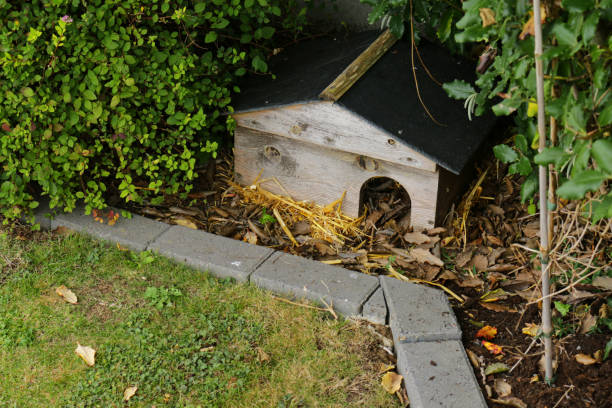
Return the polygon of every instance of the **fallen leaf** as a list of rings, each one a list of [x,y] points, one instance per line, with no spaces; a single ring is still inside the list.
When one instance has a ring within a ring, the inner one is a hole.
[[[404,235],[404,241],[405,239],[408,243],[415,244],[420,245],[418,244],[428,243],[432,240],[431,239],[430,237],[420,232],[409,232]]]
[[[479,11],[480,16],[482,20],[482,27],[486,27],[490,25],[492,25],[496,23],[495,17],[495,13],[492,9],[488,8],[480,8]]]
[[[502,304],[488,303],[481,302],[479,303],[483,308],[497,312],[516,313],[518,312],[518,310],[514,308]]]
[[[599,319],[595,316],[594,316],[587,312],[581,320],[580,325],[580,334],[585,334],[591,330],[591,329],[597,325],[597,320]]]
[[[58,235],[62,235],[62,236],[74,234],[75,232],[75,231],[71,229],[64,226],[58,226],[53,232]]]
[[[511,295],[512,294],[500,288],[499,288],[492,291],[490,291],[481,296],[480,300],[483,302],[494,302],[500,300],[506,299],[507,297]]]
[[[395,365],[391,364],[388,364],[380,363],[379,368],[379,373],[382,374],[394,369],[395,369]]]
[[[485,372],[484,370],[485,375],[489,375],[494,374],[505,372],[509,370],[509,367],[504,363],[500,362],[496,362],[496,363],[491,364],[485,368]]]
[[[532,11],[529,11],[530,17],[523,27],[522,31],[519,36],[519,40],[523,40],[529,35],[535,36],[534,16]],[[546,18],[546,11],[544,6],[542,5],[540,9],[541,17],[541,22],[544,23]]]
[[[541,327],[537,324],[533,323],[526,323],[526,326],[522,328],[522,333],[528,335],[532,337],[534,337],[537,335],[540,328]]]
[[[580,353],[576,355],[575,356],[575,360],[579,363],[583,365],[591,365],[597,363],[597,360],[589,355],[583,354],[584,353]]]
[[[597,350],[593,355],[593,356],[597,362],[598,363],[602,363],[604,359],[604,351],[600,349],[601,350]]]
[[[612,290],[612,277],[604,276],[599,276],[595,278],[594,278],[592,282],[593,285],[601,288],[607,290]]]
[[[500,346],[494,343],[482,340],[482,345],[490,352],[495,355],[500,354],[504,351],[502,351],[502,346]]]
[[[458,255],[455,260],[455,263],[458,268],[462,268],[469,263],[472,258],[473,252],[473,250],[467,250]]]
[[[61,297],[67,302],[73,304],[77,304],[78,300],[76,295],[69,289],[64,285],[60,285],[62,286],[57,287],[55,291]]]
[[[503,398],[509,396],[512,392],[512,388],[509,383],[508,384],[505,380],[498,378],[496,378],[494,382],[494,388],[498,396]]]
[[[192,229],[198,230],[196,229],[198,229],[196,224],[192,221],[186,218],[180,217],[175,217],[172,219],[175,224],[178,225]]]
[[[419,263],[426,263],[437,266],[443,266],[444,264],[442,260],[432,254],[427,250],[419,248],[414,248],[410,251],[410,255],[414,257]]]
[[[262,348],[258,347],[257,346],[258,359],[260,363],[262,363],[270,360],[270,358],[269,354],[265,352]]]
[[[480,329],[476,334],[476,338],[484,338],[488,340],[492,339],[496,336],[497,332],[497,328],[487,325]]]
[[[393,394],[397,392],[401,387],[401,383],[404,377],[394,372],[388,372],[383,375],[381,383],[382,386],[388,393]]]
[[[492,244],[501,247],[504,245],[502,241],[498,237],[491,235],[487,234],[487,240]]]
[[[249,230],[249,231],[246,232],[243,239],[246,242],[253,245],[257,244],[258,236],[254,232]]]
[[[447,229],[443,227],[437,227],[426,231],[426,234],[430,236],[437,235],[444,233],[448,230]]]
[[[534,383],[539,381],[539,377],[538,374],[534,374],[530,379],[529,383]]]
[[[136,392],[138,388],[137,386],[129,386],[131,387],[127,387],[124,391],[123,397],[124,401],[129,401],[130,398],[135,395]]]
[[[96,351],[92,348],[88,346],[83,346],[78,343],[77,344],[77,348],[75,349],[75,353],[81,357],[86,363],[89,366],[93,366],[95,363],[95,355]]]
[[[466,352],[470,360],[470,361],[475,368],[479,368],[480,366],[480,358],[476,353],[471,350],[466,348]]]
[[[488,264],[488,260],[486,256],[478,254],[479,255],[475,255],[467,265],[471,270],[472,266],[477,272],[483,272],[487,270]]]
[[[458,280],[457,283],[460,287],[468,287],[466,288],[480,287],[484,285],[484,281],[481,279],[477,277],[471,277],[464,280]]]
[[[514,397],[506,397],[508,398],[492,399],[490,401],[500,404],[513,407],[516,408],[528,408],[528,407],[523,401],[518,398]]]
[[[538,368],[541,373],[545,373],[545,356],[544,353],[538,361]],[[555,358],[554,357],[552,362],[553,370],[554,371],[556,371],[558,366],[558,360]]]

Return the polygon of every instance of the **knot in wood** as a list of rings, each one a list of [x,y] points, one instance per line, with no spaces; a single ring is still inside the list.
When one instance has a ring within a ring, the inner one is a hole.
[[[379,166],[378,162],[375,160],[369,157],[361,155],[357,157],[357,161],[360,168],[367,171],[374,171],[378,170]]]
[[[280,162],[281,158],[281,154],[277,148],[273,146],[265,146],[264,149],[264,154],[265,158],[272,162],[276,163]]]

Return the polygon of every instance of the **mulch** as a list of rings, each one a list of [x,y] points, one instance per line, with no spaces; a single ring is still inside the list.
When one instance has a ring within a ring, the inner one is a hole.
[[[580,210],[570,203],[560,202],[555,214],[555,238],[553,242],[552,291],[561,291],[553,299],[561,303],[560,310],[553,308],[555,327],[556,376],[552,385],[545,384],[539,365],[543,349],[538,333],[540,318],[539,260],[537,256],[539,227],[537,214],[530,214],[530,203],[522,204],[519,199],[521,178],[506,175],[506,168],[491,158],[479,164],[479,174],[462,199],[450,212],[443,226],[422,232],[411,232],[409,198],[401,187],[391,180],[379,180],[365,187],[363,205],[365,215],[358,219],[349,219],[338,212],[339,201],[325,208],[281,198],[268,193],[260,185],[238,186],[233,181],[231,153],[226,153],[200,170],[197,187],[184,199],[168,196],[163,205],[133,205],[130,210],[151,218],[269,247],[369,274],[385,274],[401,279],[442,288],[449,296],[463,331],[463,342],[474,367],[474,372],[491,407],[543,408],[572,407],[612,407],[612,357],[603,361],[603,351],[612,336],[612,288],[593,284],[592,278],[609,273],[611,262],[612,233],[609,219],[593,225],[584,218]],[[502,348],[497,355],[485,347],[477,332],[486,325],[495,328],[498,334],[487,341]],[[484,374],[494,364],[501,368],[499,373]],[[561,312],[564,305],[572,306],[564,317]]]

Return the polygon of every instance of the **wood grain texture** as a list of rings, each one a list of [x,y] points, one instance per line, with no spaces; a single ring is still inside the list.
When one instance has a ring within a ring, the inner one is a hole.
[[[240,113],[233,116],[239,126],[264,132],[280,135],[292,139],[361,155],[366,155],[373,158],[428,171],[435,172],[437,167],[435,162],[405,145],[404,142],[342,107],[329,102],[315,102],[252,112]]]
[[[321,99],[331,101],[338,101],[352,86],[359,79],[397,42],[398,38],[393,35],[388,28],[362,53],[329,85],[319,95]]]
[[[302,142],[271,134],[242,127],[238,127],[235,132],[235,166],[236,180],[243,185],[251,185],[261,173],[260,180],[274,178],[297,200],[312,201],[321,205],[326,205],[338,199],[346,191],[342,209],[347,215],[358,217],[361,187],[369,180],[376,177],[389,177],[401,184],[407,191],[411,199],[411,224],[416,229],[424,229],[433,227],[436,217],[436,201],[438,189],[438,173],[424,171],[364,156]],[[269,181],[261,184],[268,190],[278,194],[285,194],[274,182]]]

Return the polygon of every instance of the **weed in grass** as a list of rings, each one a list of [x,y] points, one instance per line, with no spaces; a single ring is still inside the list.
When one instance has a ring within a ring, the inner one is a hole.
[[[34,328],[24,321],[19,319],[0,315],[0,346],[9,349],[19,346],[27,347],[34,343],[36,337]]]
[[[178,288],[174,287],[167,288],[163,287],[148,287],[146,290],[144,295],[145,299],[149,300],[149,304],[160,310],[168,306],[173,306],[174,302],[182,296],[182,292]]]

